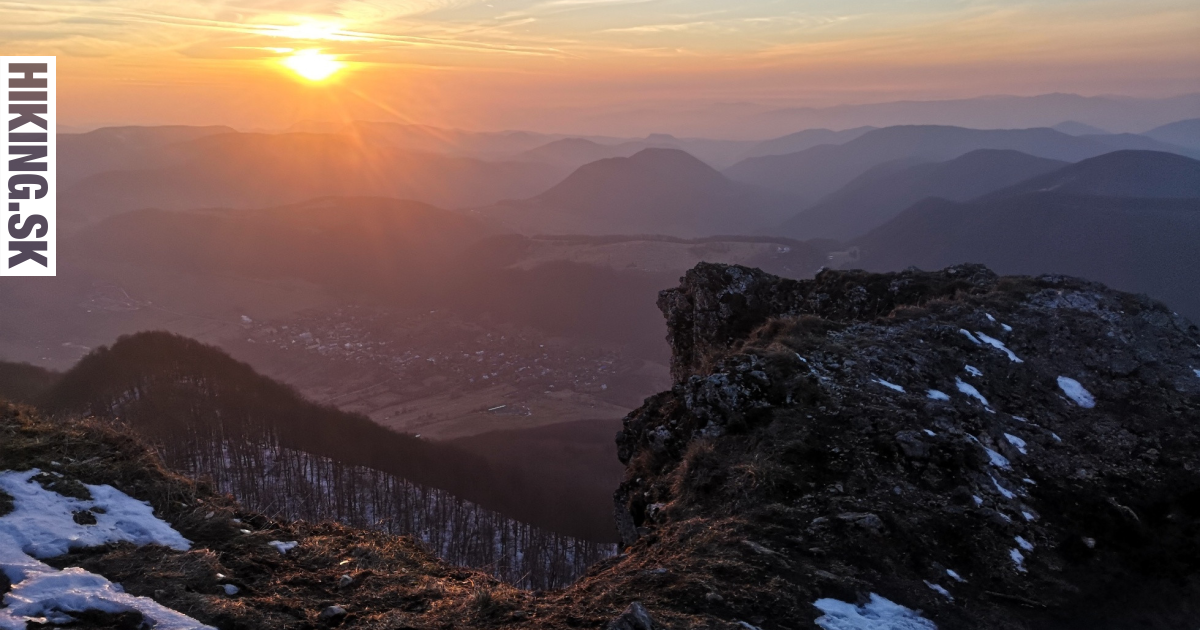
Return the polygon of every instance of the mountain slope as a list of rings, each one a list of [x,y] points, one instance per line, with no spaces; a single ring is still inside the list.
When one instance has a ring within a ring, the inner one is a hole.
[[[481,209],[477,213],[523,232],[555,234],[659,234],[686,237],[726,234],[754,234],[793,211],[798,204],[788,196],[733,182],[701,161],[682,151],[671,149],[644,149],[631,157],[605,159],[581,167],[562,182],[537,197]]]
[[[940,126],[898,126],[875,130],[840,146],[820,146],[797,153],[746,160],[724,171],[732,179],[814,199],[833,192],[870,168],[888,161],[907,158],[928,161],[945,161],[979,149],[1008,149],[1039,157],[1073,162],[1123,148],[1121,136],[1103,142],[1090,138],[1072,136],[1046,128],[1003,130],[985,130]]]
[[[428,441],[388,430],[364,416],[309,402],[287,386],[262,375],[213,346],[164,332],[146,332],[119,338],[116,343],[93,350],[36,398],[37,406],[50,414],[119,420],[158,447],[169,466],[197,477],[207,477],[245,502],[263,508],[274,502],[282,509],[287,503],[272,495],[281,489],[264,482],[273,456],[284,469],[283,458],[299,452],[326,459],[344,468],[361,467],[393,475],[410,483],[439,489],[510,517],[559,533],[604,542],[611,541],[613,534],[602,491],[566,478],[534,477],[535,468],[517,466],[513,461],[490,460],[454,444]],[[313,499],[296,518],[330,515],[328,505]],[[334,510],[354,522],[356,512],[343,506]],[[295,476],[281,479],[296,484]],[[136,388],[136,398],[125,395]]]
[[[1090,278],[1127,291],[1149,294],[1189,317],[1200,320],[1200,296],[1194,289],[1200,285],[1200,221],[1200,199],[1139,199],[1079,196],[1050,193],[1030,193],[962,203],[933,199],[916,204],[887,223],[854,242],[861,248],[861,267],[872,270],[896,270],[914,266],[928,269],[966,262],[978,262],[1011,274],[1061,273]]]
[[[910,165],[907,159],[880,165],[863,174],[839,190],[785,222],[780,229],[781,234],[800,239],[821,238],[845,240],[861,235],[882,224],[912,204],[926,197],[938,197],[960,201],[965,201],[1063,167],[1067,162],[1036,157],[1010,150],[980,149],[945,162]]]
[[[1142,133],[1143,135],[1159,141],[1200,150],[1200,118],[1183,120],[1163,125]]]
[[[834,144],[841,144],[857,138],[877,128],[868,126],[864,126],[845,130],[835,131],[827,129],[807,129],[780,137],[760,142],[756,144],[742,155],[741,159],[774,155],[782,155],[805,150],[819,145]]]
[[[66,133],[57,135],[59,185],[65,189],[90,176],[107,171],[162,166],[162,160],[175,157],[169,146],[213,135],[235,133],[233,128],[222,126],[195,127],[191,126],[158,126],[150,127],[129,126],[125,127],[106,127],[83,133]]]
[[[1200,161],[1170,153],[1151,151],[1126,150],[1109,153],[1073,164],[1002,190],[997,190],[992,196],[999,197],[1041,191],[1050,191],[1066,194],[1117,197],[1170,198],[1200,198]]]

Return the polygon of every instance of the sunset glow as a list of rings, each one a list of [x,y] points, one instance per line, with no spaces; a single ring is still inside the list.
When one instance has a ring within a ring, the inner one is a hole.
[[[58,55],[65,90],[60,101],[61,122],[80,126],[132,121],[281,128],[307,118],[394,120],[460,128],[564,130],[593,133],[752,134],[747,128],[715,129],[680,112],[737,106],[753,112],[782,107],[827,107],[849,104],[1067,92],[1084,95],[1171,96],[1200,90],[1200,5],[1182,0],[1062,0],[1054,3],[854,0],[843,3],[765,0],[399,0],[395,2],[283,0],[111,0],[101,3],[43,0],[36,3],[0,3],[0,52],[19,55],[34,49]]]
[[[299,76],[309,81],[320,82],[329,78],[343,68],[344,64],[338,61],[334,55],[324,53],[317,49],[307,49],[295,52],[282,61],[283,65]]]

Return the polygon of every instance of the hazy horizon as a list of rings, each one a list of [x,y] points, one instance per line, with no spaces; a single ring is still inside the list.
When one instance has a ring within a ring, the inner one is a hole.
[[[746,139],[771,136],[777,128],[743,122],[780,109],[1066,93],[1159,99],[1200,92],[1200,10],[1194,4],[1167,0],[1130,4],[1085,0],[1038,4],[970,3],[930,0],[900,5],[865,0],[836,6],[755,0],[730,6],[712,0],[686,3],[672,0],[412,0],[396,3],[356,1],[267,3],[248,0],[234,3],[113,0],[91,6],[53,0],[41,3],[0,5],[0,49],[4,54],[51,53],[59,55],[61,123],[81,127],[121,124],[227,124],[243,129],[280,129],[303,120],[381,120],[485,131],[516,129],[543,132],[638,136],[654,132]]]

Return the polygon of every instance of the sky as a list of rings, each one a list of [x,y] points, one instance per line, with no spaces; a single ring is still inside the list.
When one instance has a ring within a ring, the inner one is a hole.
[[[1060,92],[1160,97],[1200,91],[1200,4],[1193,0],[1042,0],[1034,3],[961,0],[439,0],[0,0],[0,55],[58,55],[60,123],[84,127],[105,124],[227,124],[246,129],[279,129],[303,120],[385,120],[467,128],[566,131],[572,126],[601,129],[596,120],[636,120],[638,112],[761,111],[781,107]],[[319,82],[304,78],[288,65],[316,74],[336,70]]]

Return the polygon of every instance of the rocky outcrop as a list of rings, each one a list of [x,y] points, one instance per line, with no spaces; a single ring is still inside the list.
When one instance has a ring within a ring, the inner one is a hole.
[[[824,597],[859,605],[876,595],[920,613],[939,628],[1195,628],[1200,614],[1200,330],[1156,301],[1065,277],[998,277],[983,267],[966,265],[931,273],[913,270],[895,274],[824,271],[811,281],[791,281],[743,267],[701,264],[658,299],[670,328],[675,385],[628,416],[617,443],[628,474],[617,495],[617,521],[631,555],[672,557],[705,584],[694,589],[696,609],[768,628],[809,628],[821,613],[813,604]]]

